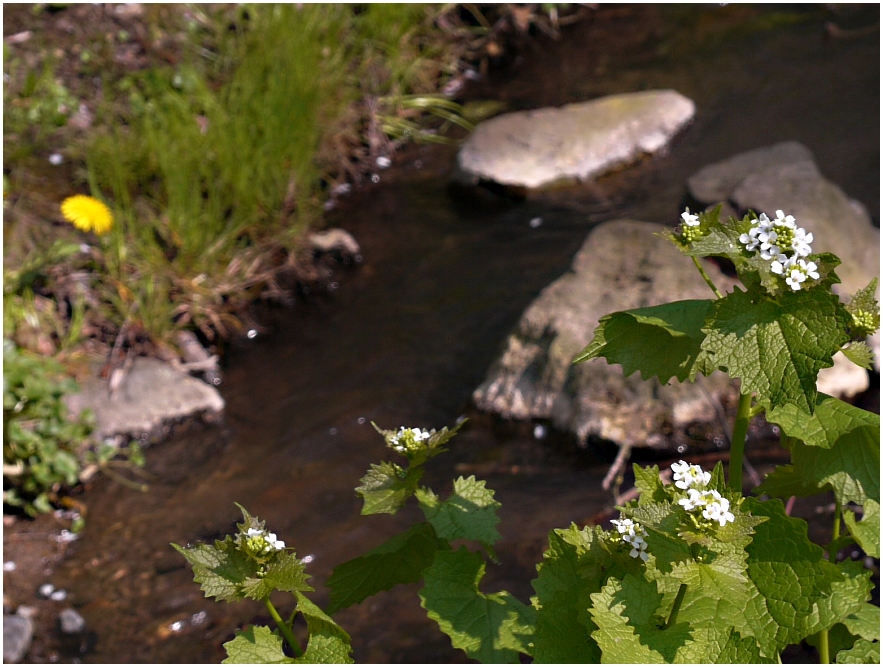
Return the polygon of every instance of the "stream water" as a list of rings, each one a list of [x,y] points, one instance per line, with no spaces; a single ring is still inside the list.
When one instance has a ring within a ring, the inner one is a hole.
[[[233,530],[240,502],[310,562],[318,604],[328,602],[323,583],[334,566],[377,545],[418,518],[410,509],[395,517],[361,517],[353,489],[369,465],[388,453],[370,423],[441,428],[465,413],[473,419],[428,473],[427,482],[442,494],[459,473],[483,476],[502,502],[498,566],[489,566],[484,590],[508,589],[526,603],[548,529],[583,521],[611,501],[599,484],[606,470],[602,455],[576,451],[568,437],[552,432],[543,441],[533,438],[533,425],[507,424],[473,412],[468,403],[511,327],[540,290],[564,271],[593,224],[619,215],[675,224],[689,175],[706,164],[748,149],[794,138],[812,149],[823,173],[879,216],[879,34],[826,40],[823,9],[736,7],[601,6],[594,19],[569,28],[560,42],[527,43],[523,57],[489,78],[468,95],[503,100],[514,109],[585,100],[604,94],[651,88],[673,88],[697,101],[697,118],[667,153],[589,185],[553,192],[521,202],[451,190],[447,182],[456,154],[450,147],[409,148],[376,184],[355,193],[330,214],[330,225],[346,227],[362,243],[362,263],[332,276],[328,289],[288,308],[261,311],[263,330],[255,339],[238,341],[227,353],[222,391],[228,407],[222,426],[190,425],[148,453],[147,470],[157,477],[145,495],[104,480],[89,492],[88,529],[52,577],[87,621],[97,639],[80,659],[89,662],[217,662],[225,656],[221,646],[242,623],[270,621],[261,605],[207,602],[170,542],[184,544],[217,538]],[[458,662],[464,659],[420,609],[414,585],[375,596],[335,617],[352,634],[357,662]],[[875,5],[862,15],[843,18],[866,25],[880,19]],[[283,615],[292,607],[281,595]]]

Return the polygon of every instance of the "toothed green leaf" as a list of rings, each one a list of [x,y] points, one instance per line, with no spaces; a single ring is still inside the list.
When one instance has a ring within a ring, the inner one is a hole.
[[[391,462],[383,462],[379,464],[372,464],[370,469],[360,481],[361,485],[355,491],[363,498],[364,502],[361,515],[369,515],[381,513],[396,514],[403,505],[414,493],[423,472],[423,468],[419,466],[405,469]]]
[[[419,591],[422,606],[427,610],[427,615],[438,623],[440,629],[451,638],[452,645],[465,651],[470,658],[485,662],[519,663],[519,653],[529,654],[535,622],[534,611],[506,592],[487,595],[479,591],[479,585],[486,569],[481,556],[462,548],[457,551],[439,551],[432,566],[424,572],[424,588]]]
[[[348,606],[358,603],[380,591],[387,590],[401,583],[411,583],[419,581],[423,571],[433,563],[436,550],[442,547],[430,523],[420,523],[393,537],[364,555],[337,566],[325,584],[331,591],[328,613],[333,613]]]
[[[223,644],[228,656],[221,662],[225,664],[293,664],[295,660],[286,656],[283,651],[283,639],[274,633],[270,628],[263,626],[251,626],[245,630],[237,631],[234,639]]]
[[[861,521],[857,521],[854,512],[848,509],[844,510],[843,518],[851,534],[869,557],[880,558],[880,506],[878,502],[868,499],[863,504],[864,515]]]
[[[847,340],[845,332],[848,315],[835,295],[826,290],[818,289],[784,293],[775,300],[758,287],[745,292],[737,289],[716,302],[704,329],[707,334],[701,348],[710,354],[715,365],[742,381],[742,393],[756,392],[758,402],[772,410],[792,403],[804,412],[812,415],[817,399],[816,383],[819,370],[833,365],[832,358]]]
[[[419,489],[415,494],[427,520],[434,527],[437,534],[445,540],[467,539],[479,541],[489,546],[493,545],[501,537],[495,527],[500,521],[496,511],[502,506],[494,498],[494,491],[485,488],[486,481],[476,480],[474,476],[465,479],[461,477],[454,481],[454,488],[450,497],[442,503],[430,489]]]
[[[881,664],[879,641],[870,642],[864,639],[858,639],[853,648],[841,651],[837,654],[836,661],[839,664]]]
[[[350,664],[354,662],[351,656],[352,651],[350,636],[335,622],[317,606],[302,594],[298,592],[296,596],[298,601],[297,611],[305,617],[309,633],[309,640],[302,656],[292,662],[300,664]]]
[[[709,374],[713,368],[700,348],[705,335],[702,328],[713,302],[708,300],[687,300],[656,306],[612,313],[602,318],[594,333],[594,339],[573,361],[577,363],[601,356],[611,364],[621,364],[626,377],[638,370],[645,381],[656,375],[662,383],[666,383],[674,376],[680,381],[695,379],[696,373]]]

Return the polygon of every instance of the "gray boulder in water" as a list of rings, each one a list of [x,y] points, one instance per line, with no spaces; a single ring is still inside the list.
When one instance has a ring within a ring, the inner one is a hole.
[[[669,444],[662,433],[676,434],[692,423],[712,423],[716,418],[715,399],[734,393],[729,379],[720,372],[692,383],[663,385],[655,378],[644,382],[638,373],[623,378],[621,366],[611,366],[601,358],[573,366],[573,358],[588,344],[601,317],[614,311],[657,305],[676,300],[714,298],[713,294],[691,262],[668,241],[654,234],[664,230],[661,224],[616,219],[594,228],[573,260],[571,270],[545,288],[523,314],[517,326],[505,342],[504,352],[492,366],[485,380],[472,395],[478,408],[516,419],[550,418],[557,428],[574,433],[582,443],[595,436],[626,446],[663,446]],[[704,268],[722,291],[734,283],[708,262]]]
[[[673,90],[659,90],[613,95],[582,103],[504,114],[480,123],[461,148],[458,156],[459,178],[467,182],[491,181],[502,185],[532,189],[564,182],[589,179],[636,160],[645,154],[653,154],[665,148],[676,133],[692,120],[695,113],[695,103]]]

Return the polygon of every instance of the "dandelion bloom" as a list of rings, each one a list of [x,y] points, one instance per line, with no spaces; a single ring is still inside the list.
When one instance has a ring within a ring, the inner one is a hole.
[[[84,231],[93,231],[98,235],[103,235],[110,231],[113,226],[113,217],[109,208],[102,202],[92,197],[84,195],[75,195],[65,199],[61,205],[61,211],[67,221],[71,222],[76,227]]]

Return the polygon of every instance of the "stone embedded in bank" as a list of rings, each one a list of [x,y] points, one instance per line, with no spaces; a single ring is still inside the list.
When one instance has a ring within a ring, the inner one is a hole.
[[[561,182],[586,180],[635,161],[643,155],[656,153],[664,149],[675,135],[695,116],[695,103],[673,90],[656,90],[607,96],[587,102],[504,114],[480,123],[461,149],[457,159],[461,179],[474,184],[484,180],[507,186],[535,189]]]

